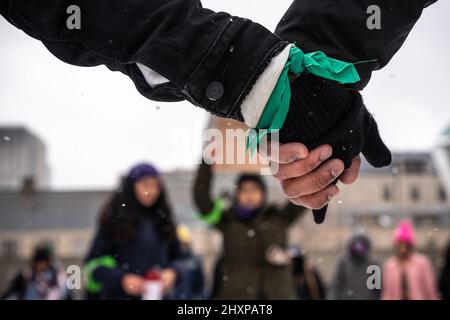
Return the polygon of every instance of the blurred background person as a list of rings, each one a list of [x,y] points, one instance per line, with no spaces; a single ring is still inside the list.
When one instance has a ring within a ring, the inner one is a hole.
[[[445,254],[444,261],[444,265],[441,271],[439,278],[439,289],[441,296],[442,299],[446,300],[450,300],[450,240],[447,245],[447,248]]]
[[[56,300],[69,299],[70,295],[65,285],[66,277],[65,271],[62,265],[54,256],[52,248],[46,244],[41,244],[36,247],[30,262],[29,266],[23,269],[15,276],[7,290],[2,295],[2,299],[15,300]]]
[[[312,265],[306,255],[303,251],[297,248],[291,248],[290,251],[292,257],[294,277],[294,282],[297,295],[300,300],[324,300],[326,295],[326,290],[321,276],[317,268]]]
[[[436,285],[436,278],[430,260],[426,256],[414,251],[415,243],[414,231],[410,220],[402,220],[394,231],[394,244],[396,252],[394,256],[390,257],[385,263],[383,270],[382,295],[382,299],[387,300],[434,300],[438,299],[438,295]]]
[[[220,286],[223,280],[224,280],[223,263],[223,256],[219,256],[215,263],[215,264],[213,269],[211,291],[210,289],[209,299],[217,299],[219,298],[220,290]]]
[[[193,253],[191,248],[192,236],[190,231],[185,225],[180,225],[177,229],[178,238],[181,244],[181,254],[175,263],[178,274],[178,280],[175,286],[171,291],[169,298],[179,300],[197,300],[205,298],[205,282],[201,259]]]
[[[230,208],[226,208],[222,199],[211,199],[212,168],[203,161],[198,170],[194,186],[194,200],[204,220],[210,225],[215,227],[223,233],[223,256],[220,268],[222,276],[218,287],[219,291],[217,295],[219,299],[293,299],[297,297],[292,279],[292,262],[287,250],[287,229],[306,209],[289,203],[283,209],[279,209],[267,203],[266,186],[261,176],[252,174],[241,174],[236,182],[237,190]]]
[[[380,298],[380,289],[369,289],[367,285],[367,280],[369,276],[366,269],[371,265],[379,265],[371,256],[371,242],[368,236],[364,233],[360,232],[355,232],[348,242],[348,251],[346,255],[340,259],[336,267],[335,275],[334,275],[329,293],[329,299],[336,300],[376,300]]]
[[[180,248],[176,233],[176,228],[163,184],[156,168],[149,164],[144,163],[133,167],[117,192],[116,191],[101,213],[98,230],[86,259],[86,271],[88,278],[87,290],[88,298],[109,299],[140,299],[145,292],[145,275],[150,272],[157,273],[161,281],[162,293],[167,293],[172,288],[176,281],[177,275],[174,264],[175,259],[180,256]]]

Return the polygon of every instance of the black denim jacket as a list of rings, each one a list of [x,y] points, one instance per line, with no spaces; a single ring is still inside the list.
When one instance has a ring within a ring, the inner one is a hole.
[[[80,66],[106,65],[109,69],[122,72],[131,78],[140,93],[149,99],[163,101],[177,101],[185,99],[202,108],[218,116],[242,120],[240,105],[273,56],[279,53],[287,44],[264,27],[247,19],[232,16],[222,12],[217,13],[202,7],[200,0],[17,0],[1,0],[0,13],[11,23],[33,37],[43,42],[49,51],[64,62]],[[151,88],[135,63],[145,65],[171,81]],[[79,6],[81,14],[81,29],[71,30],[65,24],[70,16],[66,9],[73,4]]]
[[[109,69],[122,72],[132,79],[140,93],[151,100],[176,101],[186,99],[216,115],[243,121],[239,107],[259,76],[274,56],[284,49],[287,43],[257,23],[221,12],[217,13],[202,7],[200,0],[0,0],[0,13],[11,23],[42,42],[58,58],[68,63],[83,66],[106,65]],[[306,52],[321,50],[330,56],[349,62],[372,61],[356,65],[362,80],[349,88],[362,90],[368,82],[372,72],[385,66],[401,46],[421,14],[423,9],[437,0],[294,0],[290,8],[278,25],[276,32],[282,34],[285,40],[294,42]],[[146,82],[136,63],[145,65],[171,81],[151,88]],[[378,31],[367,28],[365,21],[369,5],[378,5],[382,11],[382,26]],[[66,23],[68,17],[67,8],[71,5],[78,5],[81,10],[81,30],[68,30]]]
[[[370,79],[372,71],[385,67],[403,44],[413,27],[420,17],[424,8],[438,0],[294,0],[286,13],[280,21],[275,31],[276,34],[283,35],[283,39],[294,43],[305,52],[324,51],[328,56],[345,61],[354,63],[361,80],[355,84],[345,86],[351,89],[361,90],[366,86]],[[380,11],[380,29],[372,29],[367,26],[366,22],[370,15],[369,7],[377,6]]]

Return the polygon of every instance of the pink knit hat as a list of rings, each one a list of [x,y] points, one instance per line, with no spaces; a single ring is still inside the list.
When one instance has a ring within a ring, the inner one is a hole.
[[[415,244],[415,238],[414,231],[410,220],[402,220],[397,227],[394,232],[394,240],[396,244],[400,243],[406,243],[412,246],[416,245]]]

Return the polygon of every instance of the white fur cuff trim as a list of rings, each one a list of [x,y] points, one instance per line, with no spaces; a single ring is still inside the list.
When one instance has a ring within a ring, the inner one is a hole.
[[[275,56],[261,75],[257,80],[252,89],[243,102],[241,106],[241,112],[245,123],[251,128],[255,128],[268,101],[272,93],[284,67],[289,57],[290,50],[293,45],[287,45],[282,52]]]

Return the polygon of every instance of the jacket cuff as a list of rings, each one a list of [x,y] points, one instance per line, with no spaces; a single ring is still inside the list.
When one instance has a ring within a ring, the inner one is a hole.
[[[255,128],[257,125],[266,105],[284,68],[289,57],[290,49],[293,46],[290,44],[283,49],[277,56],[275,56],[261,75],[257,80],[250,92],[244,100],[241,106],[241,112],[245,123],[251,128]]]
[[[169,80],[150,68],[146,66],[139,63],[136,64],[139,70],[141,71],[142,75],[150,87],[153,88],[159,85],[170,82],[169,81]]]
[[[194,70],[186,82],[183,91],[189,101],[205,109],[216,116],[234,119],[240,121],[244,120],[241,111],[241,104],[250,92],[257,80],[272,60],[276,56],[289,44],[262,26],[247,19],[231,17],[221,33],[200,63]]]

